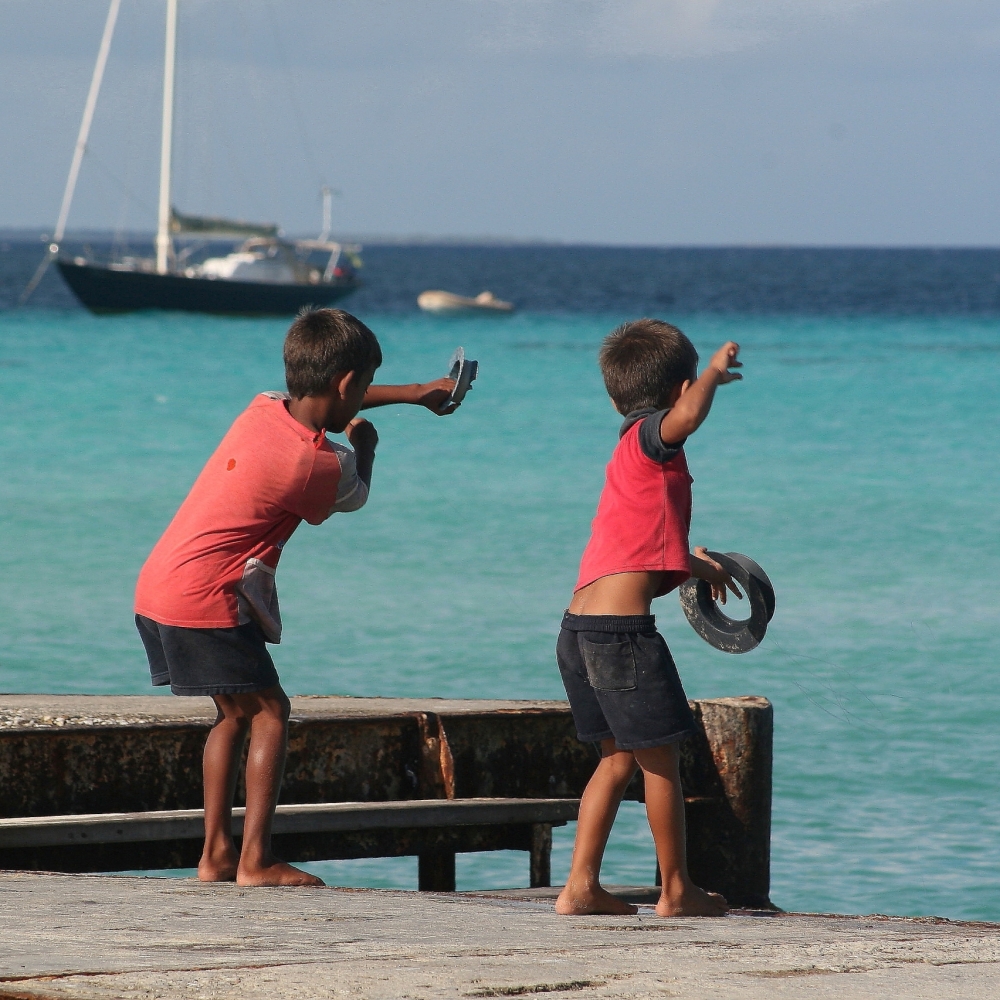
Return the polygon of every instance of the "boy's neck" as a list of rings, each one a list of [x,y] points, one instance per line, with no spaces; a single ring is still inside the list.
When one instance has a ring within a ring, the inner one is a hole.
[[[291,398],[288,402],[287,406],[289,414],[299,423],[314,433],[318,433],[327,429],[328,425],[330,399],[326,396],[308,396],[300,398]]]

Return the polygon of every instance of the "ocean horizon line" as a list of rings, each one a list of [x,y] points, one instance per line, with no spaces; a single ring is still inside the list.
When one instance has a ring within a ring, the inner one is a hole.
[[[1000,244],[928,243],[766,242],[625,242],[466,234],[423,234],[348,233],[335,235],[334,240],[343,243],[359,243],[371,246],[416,247],[520,247],[636,250],[719,251],[735,250],[758,251],[822,251],[989,252],[1000,251]],[[62,243],[92,240],[111,243],[120,240],[155,240],[155,230],[124,230],[82,228],[66,231]],[[0,226],[0,240],[18,242],[45,242],[51,239],[50,227]],[[314,239],[312,232],[281,233],[283,239]]]

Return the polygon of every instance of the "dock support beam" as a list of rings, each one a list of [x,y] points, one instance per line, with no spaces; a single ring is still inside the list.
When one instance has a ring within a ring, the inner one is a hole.
[[[539,823],[532,825],[530,859],[530,884],[531,888],[542,887],[550,887],[551,880],[552,824]]]
[[[418,887],[419,891],[456,892],[456,856],[454,852],[445,850],[423,852],[418,855]],[[530,826],[530,884],[531,888],[550,887],[551,881],[552,823],[535,823]]]
[[[418,859],[418,887],[419,891],[452,892],[456,891],[456,866],[455,853],[447,851],[435,851],[419,854]]]

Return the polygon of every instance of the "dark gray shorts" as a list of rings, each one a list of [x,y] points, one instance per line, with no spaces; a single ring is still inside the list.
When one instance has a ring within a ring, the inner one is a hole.
[[[597,742],[611,737],[622,750],[644,749],[680,741],[695,734],[696,724],[670,652],[655,627],[655,616],[602,616],[574,615],[565,613],[557,645],[557,659],[580,741]]]
[[[187,628],[163,625],[141,615],[135,615],[136,624],[148,657],[153,686],[170,685],[172,693],[179,695],[241,694],[263,690],[278,684],[279,680],[273,661],[266,647],[263,633],[256,622],[229,628]]]

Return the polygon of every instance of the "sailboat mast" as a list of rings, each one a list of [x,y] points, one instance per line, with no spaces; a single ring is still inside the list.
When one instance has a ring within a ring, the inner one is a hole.
[[[325,185],[321,188],[322,200],[322,227],[321,232],[318,238],[319,242],[326,242],[329,237],[331,227],[332,215],[331,206],[332,192],[329,186]]]
[[[171,147],[172,143],[175,64],[176,56],[177,0],[167,0],[161,144],[160,179],[156,247],[156,269],[158,274],[166,274],[168,270],[168,261],[171,245],[169,230],[170,224]]]
[[[71,164],[56,225],[48,251],[19,300],[19,304],[24,305],[39,283],[49,265],[58,253],[65,230],[72,201],[83,158],[86,151],[91,126],[93,119],[120,7],[120,0],[111,0],[108,11],[96,62],[94,68]]]

